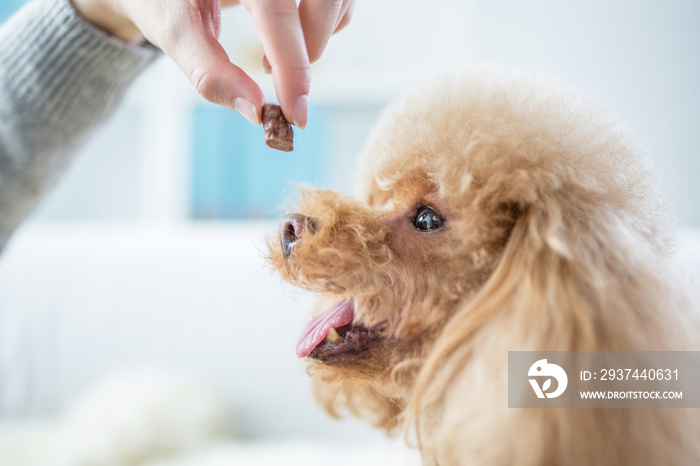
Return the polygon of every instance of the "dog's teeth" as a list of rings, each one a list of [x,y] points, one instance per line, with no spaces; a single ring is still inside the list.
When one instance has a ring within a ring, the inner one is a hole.
[[[335,328],[331,328],[328,333],[327,336],[327,340],[332,343],[336,343],[342,340],[342,338],[337,332]]]

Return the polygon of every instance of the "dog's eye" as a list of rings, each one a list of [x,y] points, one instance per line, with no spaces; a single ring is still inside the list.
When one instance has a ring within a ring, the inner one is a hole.
[[[445,221],[432,207],[426,206],[419,207],[415,216],[412,221],[416,229],[423,232],[433,231],[440,228],[444,225]]]

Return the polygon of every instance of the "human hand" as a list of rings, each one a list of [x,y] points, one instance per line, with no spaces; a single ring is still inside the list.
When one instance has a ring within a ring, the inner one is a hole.
[[[218,40],[221,25],[220,8],[240,3],[237,0],[72,0],[77,10],[90,22],[125,41],[131,41],[144,37],[160,48],[175,61],[201,95],[211,102],[236,109],[254,124],[260,124],[261,109],[265,101],[262,90],[242,69],[232,63]],[[301,0],[298,9],[294,0],[239,0],[251,14],[265,51],[264,66],[272,75],[278,99],[286,118],[302,129],[307,125],[307,101],[310,85],[310,64],[320,57],[331,35],[345,26],[350,18],[353,0]]]

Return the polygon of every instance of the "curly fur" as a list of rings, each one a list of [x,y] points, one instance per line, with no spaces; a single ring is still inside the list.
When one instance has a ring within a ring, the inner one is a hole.
[[[459,464],[693,464],[700,461],[700,415],[691,409],[507,409],[507,352],[515,350],[689,350],[697,343],[697,319],[674,260],[672,224],[657,189],[653,169],[643,149],[606,111],[575,91],[554,81],[511,70],[488,68],[440,79],[416,91],[385,112],[366,149],[362,182],[363,204],[332,191],[305,189],[298,212],[314,220],[315,232],[306,235],[287,259],[271,244],[270,260],[288,281],[323,294],[319,310],[341,299],[354,299],[357,321],[369,326],[383,323],[390,342],[350,365],[341,368],[310,361],[316,398],[334,416],[348,411],[392,432],[399,426],[414,428],[426,463]],[[446,227],[429,233],[418,232],[410,222],[419,206],[432,205],[446,218]]]

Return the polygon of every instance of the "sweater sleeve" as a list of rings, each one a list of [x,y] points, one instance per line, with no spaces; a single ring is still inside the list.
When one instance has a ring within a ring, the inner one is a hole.
[[[33,0],[0,27],[0,251],[14,231],[68,164],[78,148],[94,130],[112,114],[128,86],[140,72],[160,54],[152,45],[128,45],[93,27],[76,12],[68,0]]]

